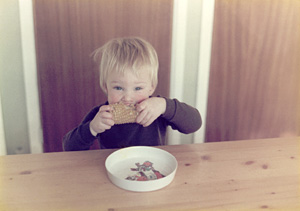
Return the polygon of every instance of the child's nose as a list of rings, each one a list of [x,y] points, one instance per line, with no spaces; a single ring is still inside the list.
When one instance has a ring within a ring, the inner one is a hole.
[[[132,92],[128,91],[129,92],[126,92],[123,98],[124,103],[130,105],[128,104],[133,104],[134,103],[133,100],[134,102],[134,97]]]

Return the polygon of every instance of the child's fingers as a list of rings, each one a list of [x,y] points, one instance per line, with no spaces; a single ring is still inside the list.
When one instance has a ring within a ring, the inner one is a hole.
[[[111,106],[107,105],[104,105],[100,107],[99,112],[108,112],[112,111],[112,110]]]
[[[144,110],[146,106],[145,107],[145,103],[142,102],[136,105],[136,109],[139,113],[140,112]]]
[[[149,126],[156,118],[151,113],[144,111],[142,112],[141,112],[137,118],[137,123],[138,123],[144,126],[145,127]]]
[[[111,113],[107,112],[99,112],[100,117],[102,118],[109,119],[113,119],[113,115]]]
[[[111,110],[110,106],[105,105],[100,107],[98,112],[92,121],[91,120],[90,127],[93,128],[91,129],[97,133],[101,133],[105,131],[106,130],[110,129],[114,124],[113,116],[109,111]]]
[[[147,114],[147,112],[146,111],[142,111],[142,113],[141,111],[137,117],[136,122],[140,124],[141,124],[141,123]]]
[[[151,123],[152,125],[152,122],[156,119],[151,117],[149,118],[145,118],[141,123],[142,126],[143,124],[143,127],[146,127],[150,125]]]
[[[113,116],[111,112],[109,112],[113,109],[108,105],[103,105],[105,106],[101,106],[99,110],[98,115],[101,119],[111,119],[112,121],[113,117]],[[114,123],[111,123],[111,120],[109,124],[110,124],[110,125]]]
[[[106,121],[102,122],[102,124],[101,128],[105,130],[107,130],[111,128],[114,124],[113,120],[104,120]]]
[[[136,120],[136,122],[144,126],[145,127],[149,126],[154,121],[164,112],[163,105],[164,105],[161,98],[149,98],[139,103],[136,107],[138,112],[140,112]]]
[[[95,131],[97,133],[101,133],[105,131],[106,130],[110,129],[114,124],[114,120],[111,118],[105,118],[105,116],[109,115],[107,116],[109,117],[110,113],[106,112],[101,112],[103,113],[98,113],[96,117],[91,121],[90,126],[94,132]]]
[[[104,120],[103,118],[103,123],[106,125],[110,126],[110,127],[114,125],[114,120],[111,118],[105,118]]]

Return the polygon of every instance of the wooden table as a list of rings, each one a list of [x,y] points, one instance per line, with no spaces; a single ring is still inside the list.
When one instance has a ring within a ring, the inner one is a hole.
[[[13,155],[0,157],[0,210],[164,210],[168,209],[185,210],[236,210],[259,209],[300,210],[300,155],[300,137],[294,138],[264,139],[186,145],[166,146],[160,147],[173,154],[177,158],[179,166],[174,180],[169,186],[157,191],[141,193],[127,191],[114,186],[107,178],[104,164],[107,157],[114,150],[93,150],[87,151],[24,155]]]

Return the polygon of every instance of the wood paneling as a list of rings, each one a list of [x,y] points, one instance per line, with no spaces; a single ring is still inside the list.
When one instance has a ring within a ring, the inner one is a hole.
[[[206,141],[219,141],[287,136],[300,135],[300,18],[300,0],[255,0],[251,1],[239,0],[217,0],[215,4],[215,10],[212,55],[209,91],[207,116]]]
[[[159,84],[156,92],[164,96],[169,95],[172,21],[173,0],[101,0],[34,0],[35,26],[39,88],[44,138],[44,152],[62,151],[61,143],[63,135],[79,124],[83,117],[92,107],[104,102],[106,98],[100,89],[98,68],[90,56],[92,52],[113,37],[134,36],[139,36],[149,41],[157,50],[160,64],[159,75]]]

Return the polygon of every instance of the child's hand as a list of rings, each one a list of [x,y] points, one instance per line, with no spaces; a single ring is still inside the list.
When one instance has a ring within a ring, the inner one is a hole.
[[[90,123],[90,127],[91,133],[95,136],[99,133],[101,133],[109,129],[114,125],[113,116],[110,112],[113,109],[108,105],[105,105],[101,106],[98,112],[94,118]]]
[[[162,114],[165,112],[166,108],[166,101],[164,98],[158,97],[150,97],[152,98],[148,98],[138,104],[137,105],[137,111],[140,112],[136,120],[136,122],[146,127],[148,126]]]

